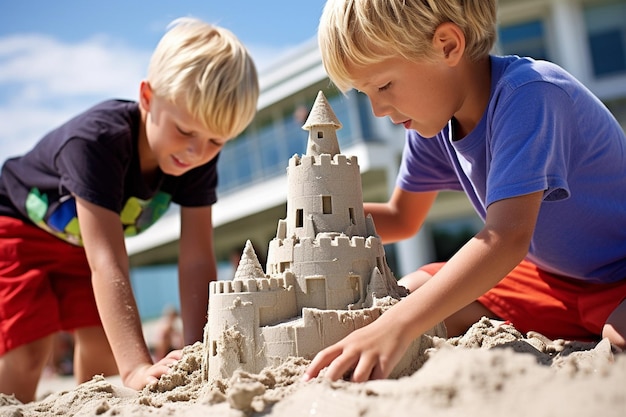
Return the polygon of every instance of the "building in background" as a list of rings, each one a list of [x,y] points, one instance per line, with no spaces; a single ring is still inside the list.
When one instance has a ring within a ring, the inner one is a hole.
[[[251,240],[259,257],[264,258],[267,244],[276,233],[276,221],[286,217],[287,180],[285,167],[292,154],[305,152],[307,133],[302,127],[318,92],[322,90],[344,127],[336,132],[343,154],[356,155],[361,169],[364,201],[386,201],[393,188],[404,142],[404,129],[372,115],[367,97],[353,90],[343,95],[329,82],[314,38],[289,55],[281,58],[260,74],[261,91],[257,115],[248,129],[224,147],[219,160],[219,201],[214,207],[214,233],[217,257],[220,262],[220,279],[233,279],[234,271],[230,259],[242,250],[247,239]],[[626,129],[626,0],[499,0],[498,54],[515,54],[553,61],[566,69],[588,87],[610,108],[622,125]],[[178,305],[176,270],[179,230],[179,212],[175,206],[167,215],[143,234],[127,239],[127,247],[131,256],[132,278],[142,318],[158,316],[166,304]],[[388,261],[397,278],[428,262],[446,259],[481,227],[481,222],[463,193],[443,191],[438,197],[422,231],[414,238],[386,247]]]

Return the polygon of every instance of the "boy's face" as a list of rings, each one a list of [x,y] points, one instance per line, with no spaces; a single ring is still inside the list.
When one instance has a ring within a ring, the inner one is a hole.
[[[198,121],[191,116],[184,106],[174,103],[152,94],[148,84],[141,90],[141,105],[145,112],[145,129],[148,146],[152,155],[142,155],[142,161],[150,160],[165,173],[170,175],[179,176],[210,161],[217,155],[229,138],[220,137],[208,130]]]
[[[455,70],[441,61],[419,63],[400,58],[389,58],[379,63],[363,67],[358,67],[349,68],[354,88],[364,93],[369,97],[373,112],[378,117],[388,116],[394,124],[401,124],[408,129],[414,129],[424,137],[432,137],[441,131],[452,117],[460,108],[463,101],[460,85],[455,75]]]

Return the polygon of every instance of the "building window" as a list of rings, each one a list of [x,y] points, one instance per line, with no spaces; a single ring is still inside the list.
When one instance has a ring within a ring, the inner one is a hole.
[[[539,19],[527,22],[500,27],[498,31],[499,44],[502,54],[507,55],[515,54],[515,55],[531,57],[535,59],[548,59],[543,23]]]
[[[584,18],[587,29],[591,58],[595,77],[601,77],[626,72],[626,2],[622,1],[613,1],[600,4],[589,5],[584,8]]]
[[[349,208],[349,215],[350,223],[352,224],[356,224],[355,217],[355,213],[354,208]]]
[[[253,142],[257,143],[259,152],[255,153],[255,158],[259,158],[257,162],[262,168],[261,172],[255,172],[253,177],[258,178],[263,174],[267,176],[276,175],[284,172],[285,167],[288,156],[286,152],[286,139],[277,126],[271,123],[267,123],[266,125],[259,129],[254,137],[249,137],[248,141],[251,147]]]
[[[297,209],[296,212],[296,227],[303,227],[303,209]]]
[[[346,97],[335,92],[326,92],[329,104],[333,110],[337,119],[343,124],[342,128],[337,130],[336,133],[338,142],[341,149],[345,149],[354,144],[362,141],[362,138],[355,136],[351,125],[352,121],[350,115],[350,101],[346,99]]]
[[[332,214],[332,207],[331,196],[322,196],[322,204],[323,214]]]

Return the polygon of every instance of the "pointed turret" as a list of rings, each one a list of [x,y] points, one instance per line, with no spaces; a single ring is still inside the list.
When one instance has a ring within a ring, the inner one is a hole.
[[[306,155],[315,156],[323,154],[329,154],[333,157],[340,152],[336,131],[342,127],[340,123],[322,91],[319,91],[310,113],[303,127],[304,130],[309,130],[309,134],[307,146]]]
[[[241,258],[234,276],[234,280],[254,278],[262,278],[266,276],[255,252],[250,240],[247,240]]]

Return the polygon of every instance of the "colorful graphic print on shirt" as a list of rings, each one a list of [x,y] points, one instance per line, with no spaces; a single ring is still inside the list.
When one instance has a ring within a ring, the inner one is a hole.
[[[36,188],[31,188],[25,204],[29,218],[38,226],[52,234],[72,244],[82,246],[82,239],[76,209],[75,198],[69,195],[61,199],[51,208],[48,197],[44,192],[43,194]],[[126,202],[120,214],[120,218],[124,231],[124,235],[128,237],[136,235],[146,230],[160,218],[167,210],[171,202],[171,195],[164,192],[158,192],[154,197],[148,200],[144,200],[131,196]]]

